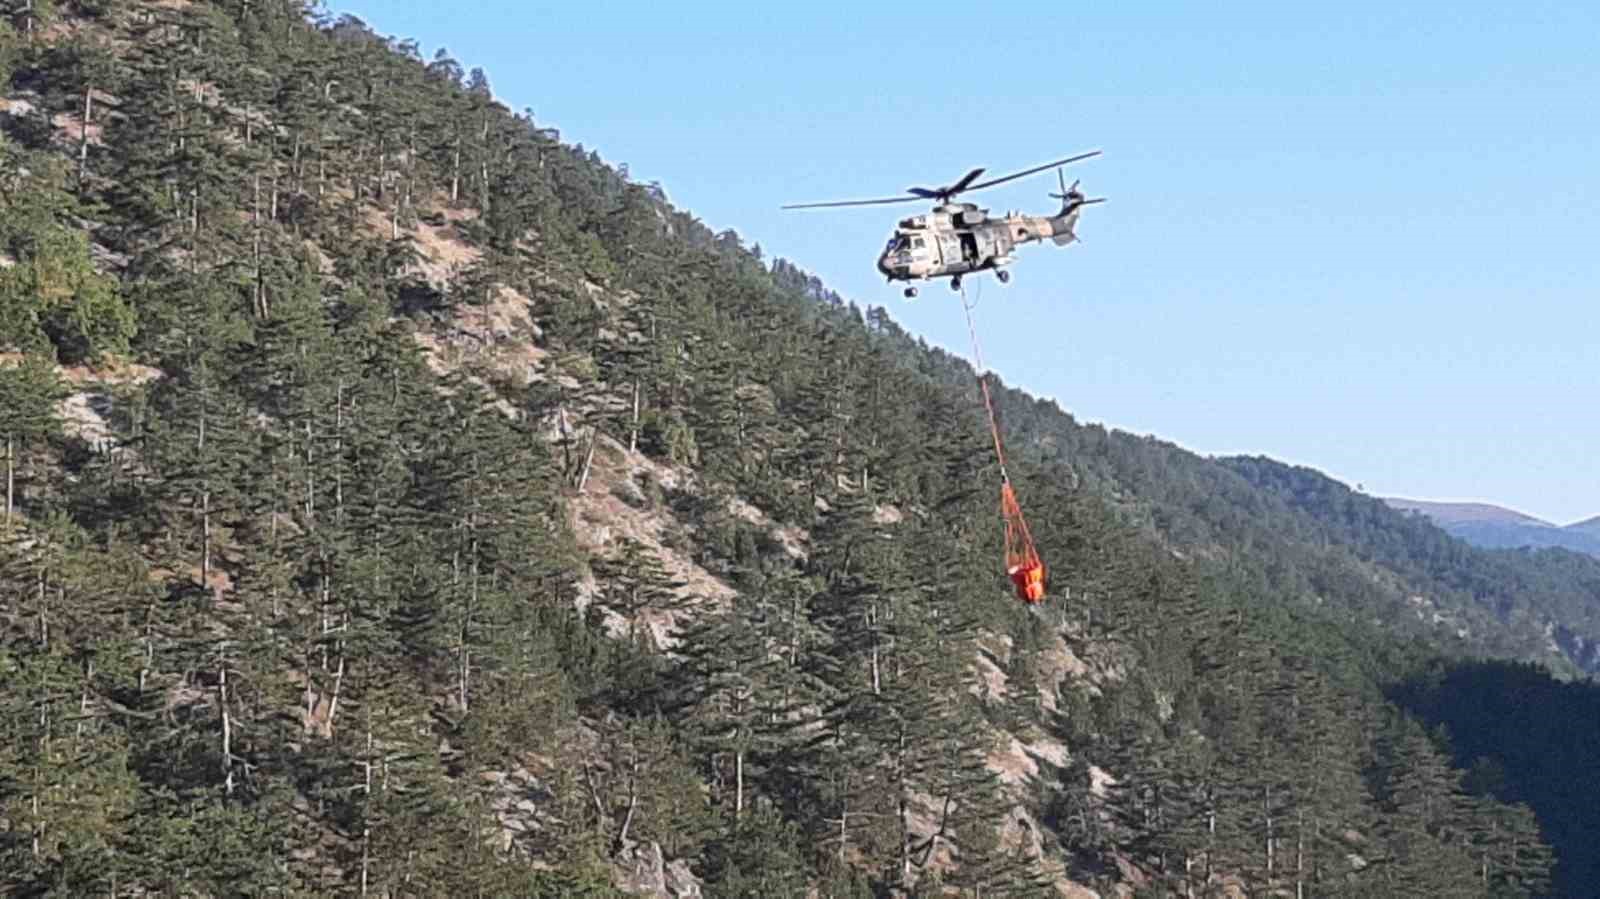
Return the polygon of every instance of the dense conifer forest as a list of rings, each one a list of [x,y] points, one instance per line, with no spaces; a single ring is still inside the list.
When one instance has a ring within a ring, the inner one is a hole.
[[[1594,739],[1560,729],[1567,710],[1594,706],[1593,686],[1553,680],[1596,670],[1600,572],[1581,556],[1478,551],[1317,475],[1262,460],[1206,460],[1157,441],[1079,424],[1052,404],[1000,389],[1012,470],[1053,577],[1043,607],[1019,605],[999,569],[998,481],[968,365],[909,336],[880,308],[859,309],[795,264],[706,226],[626,171],[495,100],[487,73],[296,0],[0,0],[0,418],[7,483],[0,529],[0,892],[9,895],[830,896],[1579,895],[1592,876],[1594,811],[1559,785],[1593,770]],[[1462,706],[1502,682],[1560,703]]]

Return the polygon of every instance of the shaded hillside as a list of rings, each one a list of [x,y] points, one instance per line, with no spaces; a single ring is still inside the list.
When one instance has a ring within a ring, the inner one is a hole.
[[[1600,689],[1591,683],[1561,683],[1530,665],[1495,662],[1442,664],[1432,666],[1391,691],[1396,700],[1434,726],[1447,727],[1451,751],[1458,765],[1469,770],[1468,781],[1504,800],[1529,805],[1539,817],[1559,859],[1555,880],[1568,896],[1588,895],[1600,880],[1600,848],[1593,836],[1600,828],[1600,782],[1591,776],[1574,776],[1575,772],[1600,770]]]
[[[1223,889],[1400,895],[1539,895],[1549,869],[1527,809],[1463,789],[1441,749],[1380,690],[1427,660],[1437,644],[1389,636],[1386,595],[1346,591],[1346,555],[1238,474],[1167,447],[1076,425],[1053,408],[1008,391],[1003,409],[1020,450],[1012,471],[1053,572],[1046,606],[1020,607],[1000,572],[996,480],[966,363],[919,346],[879,309],[858,310],[799,268],[706,228],[647,186],[495,101],[486,73],[288,0],[7,5],[0,46],[6,110],[0,142],[0,429],[13,482],[0,531],[0,892],[23,894],[252,894],[773,896],[1195,894]],[[1326,575],[1324,603],[1309,602],[1302,582]]]

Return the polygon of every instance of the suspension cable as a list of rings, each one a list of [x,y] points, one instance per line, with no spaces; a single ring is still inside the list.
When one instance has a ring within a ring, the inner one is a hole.
[[[961,290],[962,305],[967,319],[979,381],[1001,474],[1001,511],[1006,523],[1006,567],[1021,599],[1035,604],[1043,598],[1043,566],[1039,558],[1030,530],[1009,480],[998,422],[988,384],[973,315],[974,302],[968,302],[964,286]]]
[[[974,360],[978,368],[978,378],[988,417],[991,434],[994,444],[1003,482],[1009,482],[1001,438],[993,404],[987,381],[987,370],[982,358],[981,351],[972,313],[975,303],[968,303],[966,289],[964,285],[960,289],[961,299],[967,322],[973,348]]]

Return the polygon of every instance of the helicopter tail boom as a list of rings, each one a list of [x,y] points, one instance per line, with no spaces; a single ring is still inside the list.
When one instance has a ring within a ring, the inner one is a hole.
[[[1047,219],[1050,227],[1049,235],[1056,246],[1065,246],[1077,240],[1075,229],[1081,214],[1083,203],[1066,204],[1061,212]]]
[[[1078,189],[1078,182],[1074,181],[1070,188],[1066,185],[1059,169],[1058,170],[1062,192],[1050,194],[1062,201],[1062,208],[1057,214],[1049,219],[1053,230],[1052,239],[1057,246],[1064,246],[1077,240],[1075,228],[1083,208],[1088,205],[1104,202],[1105,198],[1086,198]]]

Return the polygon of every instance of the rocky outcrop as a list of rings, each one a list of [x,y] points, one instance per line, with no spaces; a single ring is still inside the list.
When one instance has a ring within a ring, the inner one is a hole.
[[[617,888],[631,894],[659,899],[701,899],[703,893],[701,883],[683,859],[667,863],[659,843],[651,841],[627,845],[612,859],[613,881]]]

